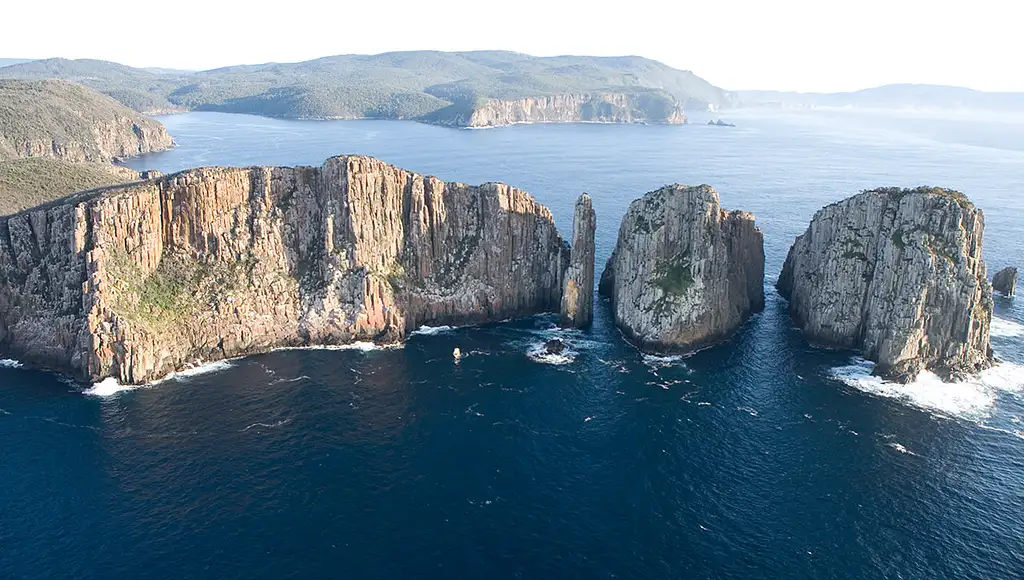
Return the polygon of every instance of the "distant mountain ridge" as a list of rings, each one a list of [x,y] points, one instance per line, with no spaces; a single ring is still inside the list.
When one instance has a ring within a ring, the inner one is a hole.
[[[961,87],[921,84],[893,84],[858,91],[834,93],[806,93],[775,91],[737,91],[735,94],[740,104],[746,106],[768,106],[786,108],[840,107],[898,109],[966,109],[1005,112],[1024,112],[1024,92],[987,92]]]
[[[143,113],[189,110],[236,112],[288,118],[376,118],[417,119],[453,125],[485,118],[489,123],[587,120],[617,122],[679,122],[682,109],[728,106],[736,101],[732,94],[687,71],[675,69],[656,61],[634,56],[614,57],[563,56],[537,57],[505,51],[451,52],[421,51],[362,55],[339,55],[301,62],[235,66],[195,72],[138,69],[106,61],[55,59],[33,61],[0,68],[0,78],[58,78],[85,84]],[[572,109],[538,111],[554,102]]]

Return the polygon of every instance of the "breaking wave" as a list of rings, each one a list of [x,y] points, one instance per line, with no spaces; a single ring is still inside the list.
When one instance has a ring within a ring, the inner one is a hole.
[[[942,381],[937,375],[923,371],[914,382],[906,384],[887,382],[872,374],[873,363],[858,358],[853,364],[832,369],[830,373],[832,377],[862,391],[879,396],[895,399],[918,408],[948,416],[974,421],[984,418],[995,405],[999,392],[1018,392],[1024,389],[1024,366],[1011,363],[1002,363],[984,371],[977,376],[965,381],[950,383]]]
[[[178,379],[204,375],[225,370],[234,367],[233,359],[227,359],[198,365],[179,371],[171,373],[160,379],[149,384],[155,384]]]
[[[554,365],[565,365],[573,362],[579,353],[571,348],[567,345],[562,352],[558,354],[548,353],[545,343],[535,343],[527,352],[527,356],[535,362]]]
[[[372,342],[364,341],[358,341],[356,342],[339,345],[315,345],[292,347],[282,347],[274,349],[274,351],[305,350],[323,350],[336,351],[355,350],[363,352],[368,352],[403,348],[404,343],[386,344],[376,344]]]
[[[441,334],[449,333],[455,329],[451,326],[445,325],[433,327],[424,325],[415,330],[410,332],[410,336],[415,335],[422,335],[431,336]]]
[[[109,397],[119,393],[136,389],[137,385],[121,385],[116,378],[110,377],[94,384],[82,393],[89,396],[104,397]]]
[[[0,368],[21,368],[24,366],[20,362],[15,360],[9,359],[0,359]]]
[[[1017,322],[996,317],[993,317],[991,322],[990,331],[990,336],[1001,337],[1019,337],[1024,336],[1024,326]]]

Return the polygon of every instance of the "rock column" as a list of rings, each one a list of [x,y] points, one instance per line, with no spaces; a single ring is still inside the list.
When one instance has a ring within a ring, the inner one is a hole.
[[[992,285],[994,290],[1006,296],[1014,296],[1017,282],[1018,271],[1016,267],[1008,267],[999,271],[993,278]]]
[[[591,325],[593,316],[593,289],[594,285],[596,217],[591,198],[588,194],[584,193],[577,199],[574,215],[570,264],[564,278],[560,312],[561,325],[568,327],[581,328]]]

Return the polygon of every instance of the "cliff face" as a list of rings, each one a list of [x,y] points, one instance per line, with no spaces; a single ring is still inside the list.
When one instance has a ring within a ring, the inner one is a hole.
[[[616,322],[620,329],[644,351],[677,352],[692,350],[721,341],[737,330],[751,315],[764,307],[763,279],[764,273],[763,237],[751,214],[737,211],[727,212],[721,209],[718,195],[711,186],[688,187],[672,185],[650,193],[632,203],[622,221],[616,246],[601,277],[600,292],[611,299]]]
[[[46,157],[75,162],[110,162],[116,159],[170,148],[174,143],[162,125],[122,105],[113,99],[80,85],[56,80],[30,81],[0,80],[0,158]]]
[[[204,168],[188,171],[140,183],[82,194],[0,220],[0,353],[91,381],[110,376],[128,384],[150,381],[199,360],[208,361],[286,346],[345,343],[356,340],[398,341],[419,325],[461,324],[487,321],[557,309],[569,252],[556,230],[550,212],[526,193],[501,184],[470,186],[424,177],[366,157],[336,157],[319,167]]]
[[[828,346],[855,349],[876,363],[875,374],[895,380],[911,381],[921,370],[931,370],[948,379],[976,372],[992,364],[989,334],[993,303],[982,255],[983,215],[962,193],[934,188],[904,190],[892,188],[866,192],[821,209],[791,249],[778,283],[779,292],[790,300],[790,313],[810,341]]]
[[[594,281],[596,216],[590,196],[584,192],[577,200],[574,213],[572,241],[569,266],[564,278],[560,312],[561,324],[568,327],[582,328],[591,324],[593,317],[593,295]]]
[[[999,271],[993,278],[992,285],[994,290],[1006,296],[1014,296],[1017,283],[1018,273],[1017,268],[1013,267],[1008,267]]]
[[[681,106],[671,98],[658,94],[590,93],[586,94],[567,94],[509,99],[485,99],[473,105],[456,105],[442,110],[427,120],[438,124],[462,127],[490,127],[524,123],[576,123],[580,122],[681,124],[687,122]]]

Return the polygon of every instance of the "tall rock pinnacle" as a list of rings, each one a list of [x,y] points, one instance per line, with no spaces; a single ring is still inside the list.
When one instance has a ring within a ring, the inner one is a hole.
[[[581,328],[591,324],[593,317],[593,293],[595,273],[595,243],[596,217],[591,198],[588,194],[584,193],[577,200],[574,213],[572,241],[569,267],[565,274],[561,302],[560,319],[563,326]]]

